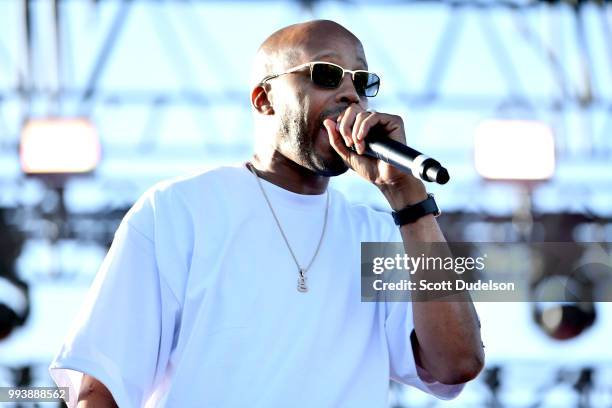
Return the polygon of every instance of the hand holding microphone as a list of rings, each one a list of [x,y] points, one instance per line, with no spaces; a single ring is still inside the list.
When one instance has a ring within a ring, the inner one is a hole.
[[[397,175],[390,170],[379,167],[375,170],[360,159],[363,155],[383,161],[404,174],[410,174],[422,180],[444,184],[449,181],[448,171],[437,161],[407,146],[401,117],[394,115],[362,110],[358,105],[352,105],[339,116],[335,124],[332,119],[327,119],[323,122],[330,136],[330,143],[352,168],[363,176],[376,184],[384,184],[386,178],[396,179]],[[339,143],[342,138],[345,143]]]

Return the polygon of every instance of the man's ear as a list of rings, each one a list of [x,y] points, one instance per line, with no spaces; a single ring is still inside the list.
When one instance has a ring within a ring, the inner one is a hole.
[[[268,93],[266,89],[265,90],[265,85],[260,84],[253,88],[251,95],[251,102],[253,107],[260,113],[267,115],[274,115],[274,110],[270,101],[268,97]]]

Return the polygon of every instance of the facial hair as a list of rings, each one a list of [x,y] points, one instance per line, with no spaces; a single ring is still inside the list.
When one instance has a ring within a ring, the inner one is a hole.
[[[309,126],[307,118],[307,108],[302,112],[295,110],[289,110],[285,111],[280,120],[280,126],[282,150],[290,153],[295,159],[297,163],[321,176],[330,177],[339,175],[345,173],[348,169],[347,165],[337,153],[331,145],[329,145],[329,151],[322,154],[315,149],[315,140],[321,128],[324,119],[331,116],[331,112],[323,112],[318,120]],[[327,138],[327,130],[324,131]]]

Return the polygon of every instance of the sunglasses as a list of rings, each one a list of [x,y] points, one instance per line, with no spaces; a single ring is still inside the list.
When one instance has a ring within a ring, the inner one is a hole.
[[[380,84],[380,77],[374,73],[364,70],[348,70],[338,65],[332,63],[320,61],[316,61],[300,65],[281,73],[273,74],[267,76],[262,79],[260,83],[262,84],[269,80],[285,74],[293,73],[303,69],[309,66],[310,72],[310,79],[314,84],[323,88],[334,89],[339,87],[344,77],[344,73],[350,73],[356,90],[359,95],[369,97],[373,97],[377,95]]]

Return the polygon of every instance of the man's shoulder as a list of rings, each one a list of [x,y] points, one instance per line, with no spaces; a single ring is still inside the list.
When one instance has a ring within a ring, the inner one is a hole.
[[[240,188],[240,183],[249,175],[238,165],[226,165],[207,169],[157,182],[145,191],[135,202],[128,213],[128,218],[132,223],[143,224],[150,223],[157,219],[170,217],[177,222],[183,215],[187,216],[201,212],[193,209],[202,209],[207,203],[214,202],[223,192],[233,188]]]
[[[153,185],[145,194],[160,195],[174,193],[185,194],[194,193],[204,193],[208,190],[232,186],[232,185],[245,179],[245,171],[240,164],[229,165],[213,167],[161,181]]]

